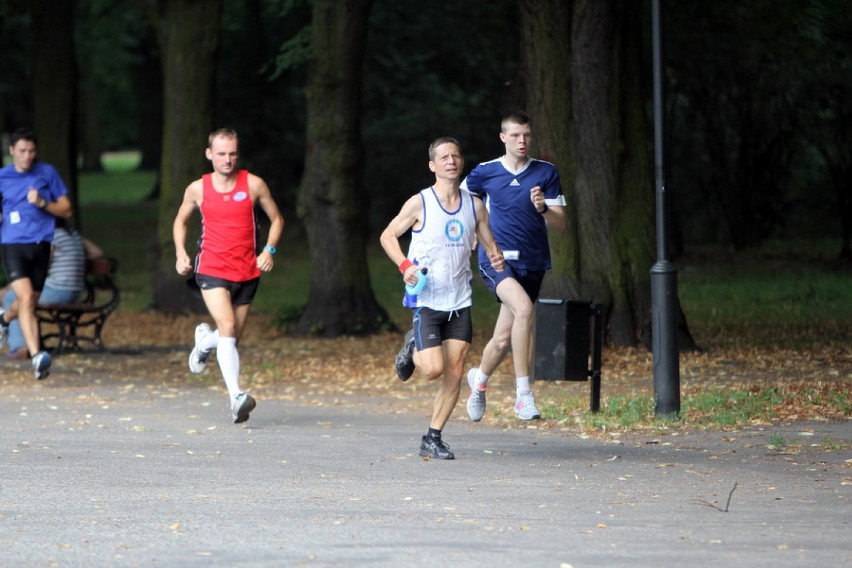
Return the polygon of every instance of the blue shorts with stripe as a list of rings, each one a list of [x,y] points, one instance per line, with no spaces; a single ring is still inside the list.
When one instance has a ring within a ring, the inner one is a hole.
[[[533,271],[517,268],[512,268],[510,262],[506,261],[502,272],[497,271],[488,263],[479,264],[479,271],[485,285],[494,294],[498,301],[501,301],[496,292],[497,286],[504,280],[511,278],[515,279],[522,287],[529,297],[532,303],[535,303],[539,295],[541,287],[546,271],[542,270]]]

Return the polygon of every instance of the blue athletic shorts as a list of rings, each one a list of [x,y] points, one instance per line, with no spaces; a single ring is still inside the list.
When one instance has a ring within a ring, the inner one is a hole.
[[[529,297],[532,303],[535,303],[539,295],[541,287],[546,271],[529,271],[524,269],[514,268],[507,262],[505,262],[503,272],[497,272],[489,263],[479,264],[479,271],[485,285],[494,294],[498,301],[500,300],[496,293],[496,288],[499,283],[508,278],[513,278],[521,285]]]

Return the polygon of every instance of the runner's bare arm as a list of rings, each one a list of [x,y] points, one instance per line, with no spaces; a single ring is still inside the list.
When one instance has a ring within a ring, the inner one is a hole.
[[[490,228],[490,220],[488,210],[480,199],[474,199],[473,201],[477,220],[476,231],[478,241],[484,247],[493,268],[499,272],[502,272],[504,267],[504,260],[502,251],[497,244]]]
[[[407,259],[399,242],[399,237],[413,227],[418,228],[422,222],[423,211],[422,200],[418,193],[407,200],[396,217],[392,219],[380,236],[380,242],[389,259],[399,267]],[[412,285],[416,283],[417,279],[415,275],[416,269],[409,266],[403,273],[403,278],[406,283]]]
[[[185,191],[183,200],[176,215],[173,225],[173,239],[175,247],[176,259],[176,271],[181,275],[188,275],[192,270],[192,261],[185,248],[185,243],[187,232],[187,224],[196,208],[200,207],[201,201],[203,195],[202,190],[201,180],[196,180],[187,187]]]
[[[263,179],[249,173],[249,185],[252,196],[270,220],[270,227],[266,243],[266,247],[276,248],[280,240],[285,223],[284,219],[267,185]],[[257,265],[262,271],[267,272],[271,270],[274,264],[273,254],[265,248],[257,257]]]

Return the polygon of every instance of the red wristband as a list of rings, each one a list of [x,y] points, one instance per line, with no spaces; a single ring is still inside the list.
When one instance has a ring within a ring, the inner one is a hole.
[[[400,263],[398,267],[400,272],[404,275],[407,269],[415,264],[409,259],[405,259],[402,263]]]

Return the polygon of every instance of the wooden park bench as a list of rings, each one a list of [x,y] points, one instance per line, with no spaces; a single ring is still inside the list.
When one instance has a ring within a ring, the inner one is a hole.
[[[98,350],[106,349],[101,336],[107,318],[119,307],[120,293],[113,279],[118,263],[114,258],[100,258],[87,260],[85,288],[79,301],[72,303],[46,304],[37,306],[36,311],[42,348],[56,354],[66,351],[81,350],[86,344]]]

